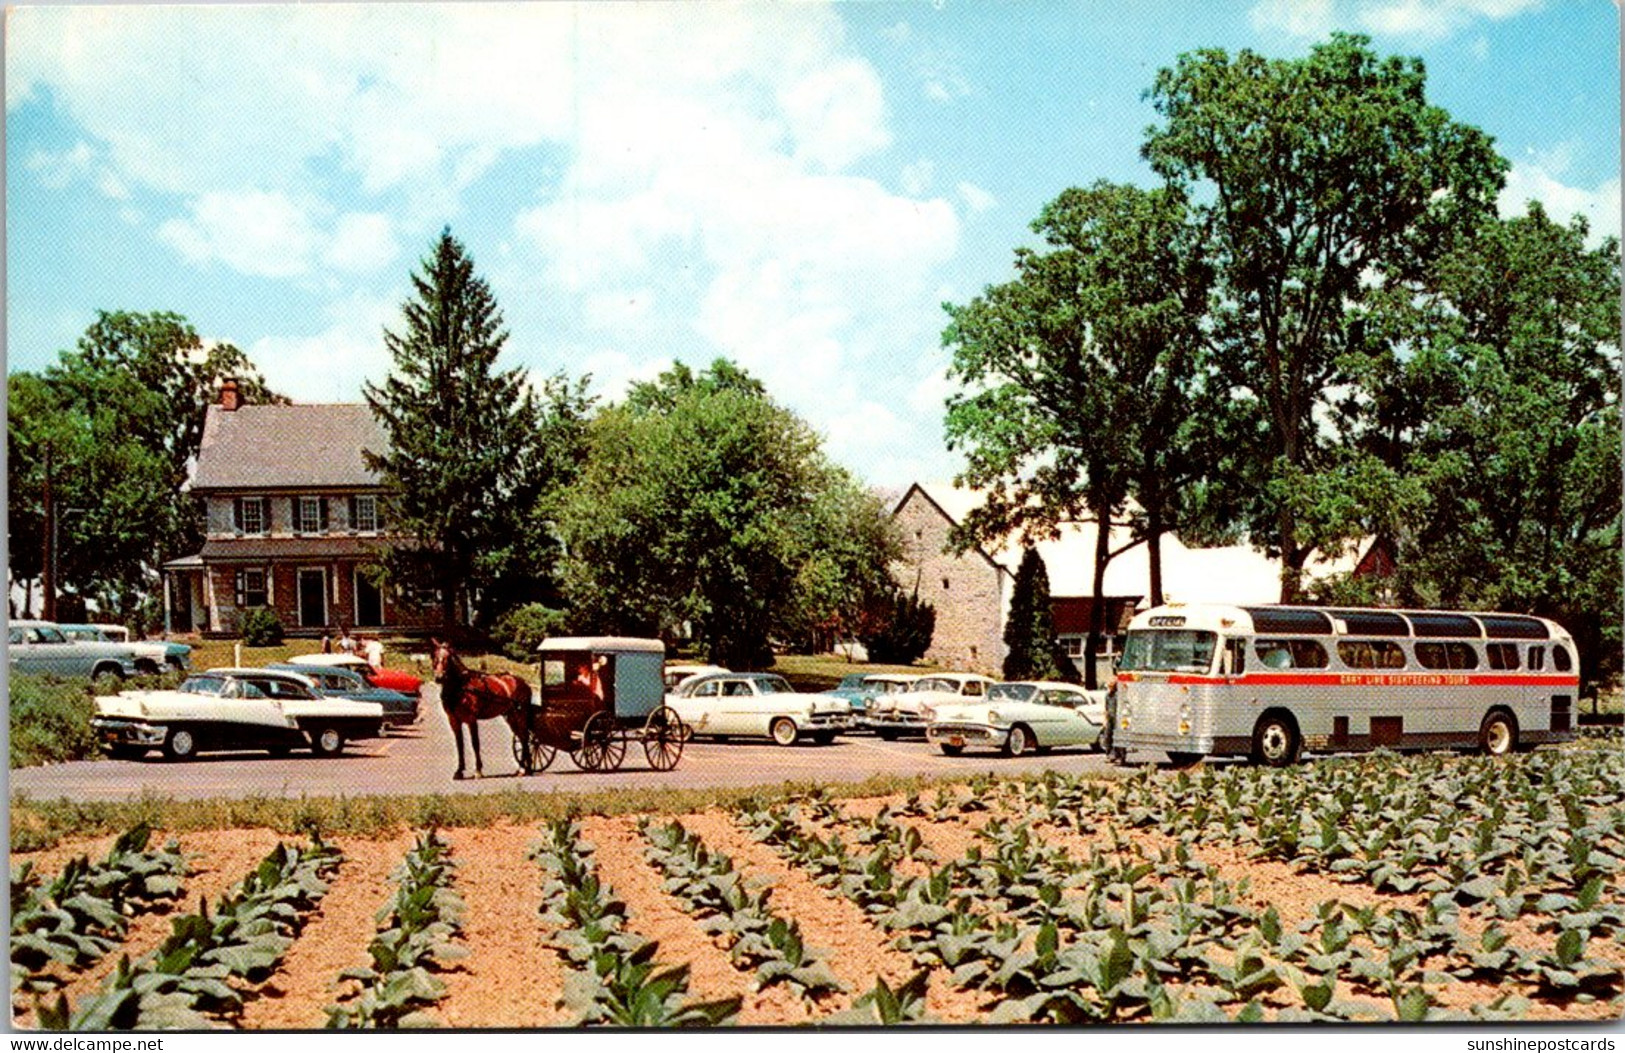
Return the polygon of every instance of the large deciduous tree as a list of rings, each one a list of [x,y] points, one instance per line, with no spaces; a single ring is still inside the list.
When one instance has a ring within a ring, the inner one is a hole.
[[[879,580],[899,546],[875,499],[821,455],[816,435],[796,416],[768,399],[759,383],[730,362],[720,361],[698,374],[679,364],[656,381],[635,386],[622,405],[606,408],[592,423],[588,462],[560,521],[570,555],[564,581],[574,620],[585,630],[669,634],[687,624],[714,660],[734,668],[755,668],[771,663],[770,637],[855,623],[867,582]]]
[[[1253,497],[1246,511],[1250,536],[1282,558],[1282,600],[1297,596],[1304,563],[1314,546],[1303,525],[1300,497],[1332,458],[1333,439],[1317,420],[1330,396],[1349,380],[1338,362],[1357,342],[1358,327],[1351,324],[1375,290],[1416,279],[1459,232],[1492,215],[1506,167],[1487,136],[1425,101],[1425,69],[1419,60],[1374,55],[1363,36],[1337,34],[1302,59],[1271,60],[1250,51],[1197,50],[1159,73],[1148,95],[1164,123],[1149,130],[1143,152],[1159,175],[1190,187],[1210,234],[1222,302],[1214,318],[1222,374],[1233,385],[1235,406],[1255,412],[1262,440],[1249,480]]]
[[[574,444],[580,443],[587,403],[580,385],[556,376],[542,384],[540,397],[523,369],[500,370],[496,364],[508,337],[495,298],[463,246],[446,229],[412,278],[413,296],[403,304],[403,327],[384,334],[394,370],[381,384],[364,386],[365,397],[387,436],[387,449],[365,451],[366,459],[388,488],[390,524],[413,540],[386,553],[384,571],[395,584],[438,591],[442,626],[449,630],[463,624],[463,611],[485,622],[519,601],[546,600],[556,544],[543,510],[574,471]]]
[[[942,340],[954,353],[949,375],[963,386],[948,402],[947,439],[968,461],[960,482],[985,491],[984,502],[964,522],[955,543],[998,542],[1013,531],[1029,539],[1053,534],[1061,523],[1091,518],[1099,524],[1093,558],[1093,612],[1086,644],[1085,675],[1091,687],[1104,626],[1104,574],[1111,558],[1111,523],[1122,519],[1131,493],[1139,498],[1138,537],[1152,543],[1154,591],[1161,593],[1160,537],[1177,526],[1189,505],[1185,491],[1203,473],[1197,437],[1207,418],[1191,412],[1200,392],[1201,330],[1209,283],[1199,232],[1192,228],[1180,193],[1104,183],[1067,191],[1045,208],[1033,226],[1046,248],[1016,250],[1016,277],[964,306],[945,305],[951,320]]]

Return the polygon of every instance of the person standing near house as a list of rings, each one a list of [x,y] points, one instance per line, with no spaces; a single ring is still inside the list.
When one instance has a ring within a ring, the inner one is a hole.
[[[384,649],[380,639],[375,636],[363,637],[363,654],[369,666],[375,670],[382,669]]]
[[[339,636],[338,649],[340,653],[348,654],[352,655],[356,653],[356,642],[350,634],[349,629],[341,625],[339,632]]]

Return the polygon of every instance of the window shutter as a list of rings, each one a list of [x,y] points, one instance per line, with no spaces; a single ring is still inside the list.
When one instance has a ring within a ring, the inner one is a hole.
[[[245,604],[245,600],[246,578],[244,570],[240,569],[235,572],[235,606],[242,608]]]
[[[321,497],[319,500],[319,513],[320,527],[321,531],[325,533],[329,528],[329,502],[327,497]]]
[[[358,517],[357,512],[358,500],[355,495],[348,496],[348,523],[349,531],[353,533],[358,531]]]
[[[298,533],[302,532],[302,524],[300,520],[299,498],[297,496],[290,499],[289,504],[291,516],[291,524],[294,532]]]
[[[244,528],[243,498],[239,497],[233,499],[233,517],[234,527],[237,533],[242,533]]]

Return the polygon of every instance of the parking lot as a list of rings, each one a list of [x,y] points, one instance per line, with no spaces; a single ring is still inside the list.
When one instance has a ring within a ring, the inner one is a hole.
[[[636,741],[629,744],[622,770],[612,773],[582,773],[562,752],[547,772],[521,777],[513,757],[510,734],[500,719],[480,725],[485,778],[455,781],[456,750],[432,684],[425,684],[420,723],[384,738],[351,744],[341,756],[324,760],[303,752],[277,759],[262,753],[208,754],[186,763],[165,763],[155,751],[142,761],[99,759],[11,771],[11,791],[42,799],[109,800],[148,794],[174,798],[339,796],[446,793],[587,791],[618,786],[689,788],[712,786],[776,785],[785,782],[857,782],[875,776],[938,776],[992,771],[1002,774],[1049,770],[1074,773],[1107,768],[1102,755],[1069,749],[1011,759],[988,751],[948,759],[921,740],[885,742],[868,735],[846,735],[827,746],[801,745],[783,748],[765,742],[689,743],[676,770],[662,773],[650,770]]]

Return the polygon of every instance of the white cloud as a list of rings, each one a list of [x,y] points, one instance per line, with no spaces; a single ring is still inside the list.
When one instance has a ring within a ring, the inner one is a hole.
[[[43,184],[54,189],[60,188],[79,178],[86,176],[92,169],[94,161],[94,152],[89,144],[81,140],[72,147],[61,152],[37,151],[31,154],[24,163],[24,168],[36,173]]]
[[[1299,38],[1321,37],[1336,26],[1355,26],[1376,35],[1404,36],[1425,40],[1442,39],[1481,20],[1500,21],[1541,8],[1545,0],[1335,0],[1258,0],[1249,13],[1251,24],[1259,31],[1280,31]]]
[[[392,222],[388,216],[377,213],[351,213],[339,218],[332,237],[323,254],[326,263],[340,271],[365,272],[375,270],[391,262],[400,253]]]
[[[934,179],[935,167],[934,163],[927,159],[921,159],[904,167],[900,177],[902,187],[905,193],[911,196],[917,196],[923,194],[929,190]]]
[[[193,263],[204,264],[213,260],[246,274],[269,277],[291,277],[307,272],[316,238],[303,209],[282,193],[251,190],[237,193],[209,192],[196,199],[187,217],[168,220],[159,227],[158,236]]]
[[[997,203],[996,198],[986,190],[974,184],[962,181],[956,185],[956,190],[971,211],[977,213],[984,212],[994,207]]]
[[[263,336],[244,349],[274,390],[303,402],[357,401],[364,381],[380,382],[389,371],[391,360],[382,340],[385,327],[400,328],[399,305],[391,298],[351,294],[330,304],[326,310],[326,328],[314,334]]]
[[[1563,184],[1554,174],[1539,164],[1519,163],[1513,165],[1499,199],[1500,212],[1507,216],[1524,214],[1531,199],[1540,201],[1549,216],[1556,222],[1567,223],[1575,213],[1584,216],[1588,222],[1590,244],[1597,245],[1607,236],[1619,237],[1621,233],[1621,181],[1617,176],[1590,189]]]

